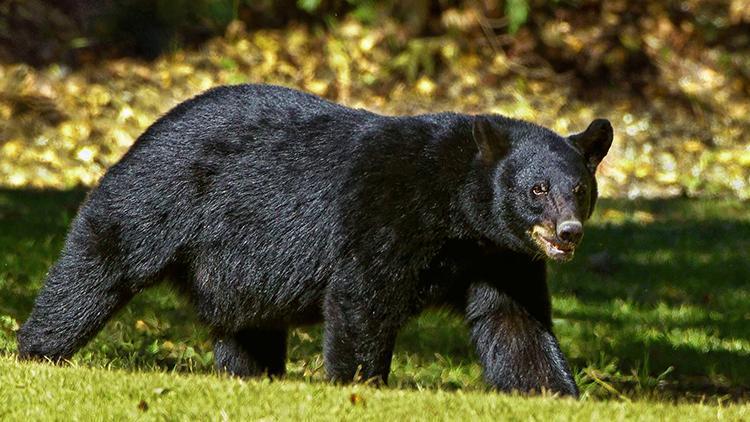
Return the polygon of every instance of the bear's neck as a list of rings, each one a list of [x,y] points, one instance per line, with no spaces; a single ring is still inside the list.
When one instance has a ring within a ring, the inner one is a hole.
[[[472,180],[476,180],[478,169],[477,150],[471,134],[472,116],[450,113],[441,113],[416,116],[409,118],[414,123],[415,132],[406,142],[419,144],[419,153],[413,155],[411,165],[420,176],[414,178],[415,187],[424,201],[420,204],[422,211],[433,218],[424,221],[436,223],[434,228],[442,228],[447,236],[454,238],[460,238],[471,236],[468,226],[463,202],[466,198],[467,185],[472,185]]]

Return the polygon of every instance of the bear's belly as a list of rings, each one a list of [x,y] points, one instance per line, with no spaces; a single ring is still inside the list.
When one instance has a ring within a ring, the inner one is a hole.
[[[200,317],[209,325],[222,331],[233,331],[253,327],[282,327],[313,324],[322,321],[322,304],[327,281],[323,279],[274,278],[266,274],[243,275],[239,276],[228,270],[226,273],[214,272],[211,277],[201,276],[200,272],[196,274],[190,294],[197,308]]]

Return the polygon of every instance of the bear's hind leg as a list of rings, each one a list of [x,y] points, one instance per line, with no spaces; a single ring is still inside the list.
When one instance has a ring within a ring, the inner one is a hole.
[[[214,346],[215,365],[218,371],[226,372],[232,375],[244,377],[257,376],[265,374],[272,377],[281,376],[285,373],[287,342],[287,329],[271,329],[253,328],[243,330],[233,335],[218,337]]]
[[[54,361],[68,359],[98,333],[105,323],[137,293],[157,280],[167,264],[169,254],[157,248],[164,247],[158,241],[132,242],[132,236],[117,220],[106,214],[102,205],[88,202],[73,222],[60,258],[50,270],[43,287],[37,297],[32,312],[17,334],[19,356],[23,359],[36,358],[47,358]],[[130,235],[131,241],[127,242],[126,233]]]
[[[50,271],[44,285],[37,298],[31,314],[19,331],[17,336],[19,356],[23,359],[38,358],[46,358],[57,361],[69,358],[98,332],[110,317],[132,297],[133,293],[130,289],[123,288],[121,281],[122,274],[97,259],[66,253]]]

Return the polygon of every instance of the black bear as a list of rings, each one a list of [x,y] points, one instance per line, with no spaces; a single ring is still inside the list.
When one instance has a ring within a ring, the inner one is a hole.
[[[284,374],[288,327],[324,321],[324,360],[329,379],[348,382],[357,377],[387,382],[396,334],[406,321],[430,305],[444,305],[464,313],[488,382],[501,390],[538,391],[543,388],[575,397],[577,387],[553,333],[544,257],[562,261],[571,258],[582,235],[582,223],[591,215],[597,195],[594,172],[612,143],[612,128],[607,120],[596,120],[583,132],[566,138],[535,124],[494,115],[435,114],[391,117],[348,108],[302,92],[276,86],[244,85],[215,88],[176,107],[147,129],[118,163],[112,166],[82,204],[58,261],[50,270],[30,316],[17,334],[21,358],[68,359],[100,330],[107,320],[137,293],[165,278],[186,293],[214,334],[216,367],[239,376]]]

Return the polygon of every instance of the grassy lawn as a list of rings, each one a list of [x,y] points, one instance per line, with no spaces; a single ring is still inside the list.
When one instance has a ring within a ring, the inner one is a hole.
[[[731,404],[720,406],[691,403],[671,404],[661,402],[577,401],[551,398],[528,398],[477,391],[446,391],[432,388],[421,391],[389,388],[379,390],[362,386],[334,386],[323,383],[247,381],[209,375],[114,371],[79,367],[57,368],[41,364],[30,364],[20,367],[10,358],[0,358],[0,370],[3,387],[0,391],[0,420],[127,420],[135,418],[177,420],[358,420],[444,420],[448,421],[507,420],[655,420],[706,420],[710,419],[743,420],[750,418],[750,407]]]
[[[190,415],[220,419],[304,417],[308,419],[349,417],[379,419],[391,418],[464,419],[508,417],[521,419],[648,418],[684,417],[750,419],[750,407],[742,404],[750,395],[750,214],[743,202],[702,200],[601,201],[577,258],[571,264],[551,266],[551,276],[556,332],[576,374],[583,398],[580,402],[547,398],[530,399],[491,393],[481,380],[481,373],[461,318],[433,310],[414,321],[400,334],[389,387],[378,390],[363,386],[335,387],[323,382],[320,326],[294,330],[290,337],[289,375],[282,381],[242,381],[216,375],[212,369],[211,340],[186,303],[163,285],[140,295],[65,367],[15,362],[15,329],[26,317],[46,271],[59,252],[68,225],[85,192],[4,191],[0,193],[0,419],[77,418],[153,417],[186,418]]]

